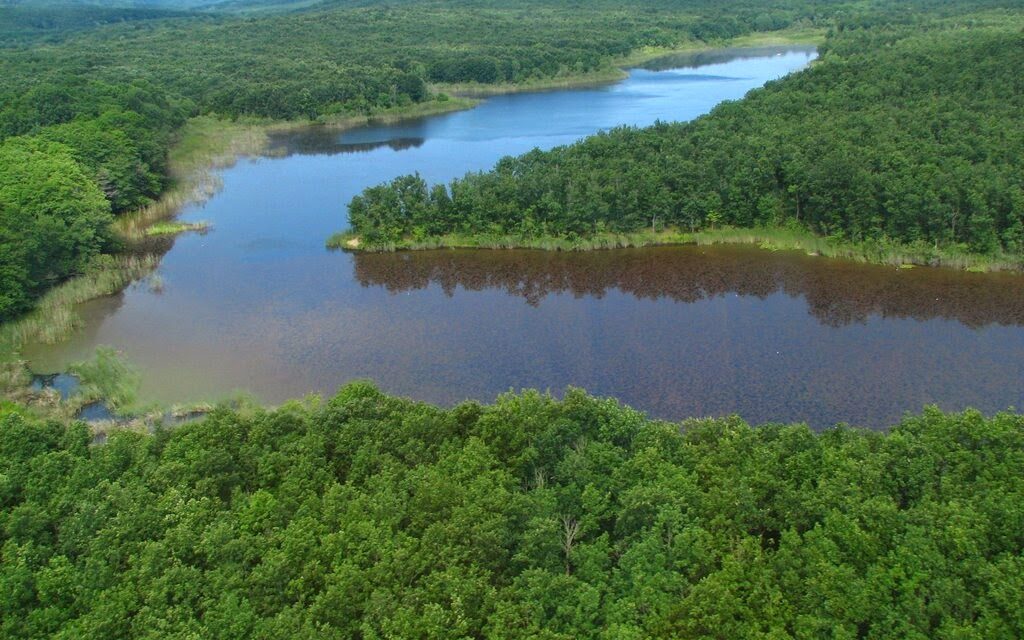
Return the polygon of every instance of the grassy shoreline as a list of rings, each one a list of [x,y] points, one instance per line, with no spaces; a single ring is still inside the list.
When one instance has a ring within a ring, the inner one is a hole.
[[[695,41],[676,47],[645,47],[616,60],[614,64],[620,68],[634,67],[664,57],[680,54],[688,54],[725,49],[753,47],[813,45],[821,44],[825,40],[826,30],[811,28],[792,28],[783,30],[767,32],[757,32],[734,38],[711,45],[701,41]]]
[[[687,232],[674,229],[625,233],[605,233],[582,237],[452,234],[416,239],[408,238],[398,242],[366,244],[358,233],[349,231],[335,234],[327,242],[327,248],[347,251],[380,252],[442,249],[530,249],[556,251],[578,251],[679,245],[746,244],[773,251],[799,251],[809,255],[906,268],[914,266],[942,267],[977,272],[1011,271],[1024,273],[1024,257],[1000,254],[988,255],[973,253],[957,248],[936,247],[924,244],[910,245],[886,241],[852,242],[819,236],[803,230],[784,227],[742,229],[732,228]]]
[[[449,98],[382,111],[367,115],[326,118],[319,121],[272,121],[255,119],[225,120],[208,116],[192,117],[178,133],[176,142],[169,151],[169,186],[158,200],[138,210],[118,217],[113,224],[114,233],[126,242],[127,251],[119,254],[100,256],[85,272],[53,287],[41,297],[32,311],[0,324],[0,392],[9,397],[24,398],[31,375],[28,364],[21,356],[22,347],[29,342],[56,343],[68,338],[82,323],[74,307],[84,302],[119,292],[132,283],[152,275],[159,264],[161,256],[150,252],[140,253],[133,249],[145,238],[173,235],[186,231],[206,231],[208,223],[183,223],[172,220],[184,206],[203,202],[215,194],[222,184],[216,170],[232,166],[240,158],[267,153],[271,133],[313,126],[342,130],[372,123],[385,123],[471,108],[478,103],[473,99]],[[57,409],[51,406],[47,414]]]
[[[519,83],[480,84],[476,83],[439,83],[431,85],[431,90],[465,98],[478,98],[519,93],[525,93],[605,85],[620,81],[627,77],[628,73],[615,63],[614,66],[585,73],[550,78],[530,80]]]

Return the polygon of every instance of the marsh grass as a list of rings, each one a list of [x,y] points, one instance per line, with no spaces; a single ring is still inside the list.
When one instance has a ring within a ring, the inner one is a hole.
[[[223,182],[216,171],[233,165],[239,158],[263,153],[267,149],[271,127],[267,122],[258,120],[227,121],[207,116],[190,119],[179,133],[177,142],[173,145],[169,155],[170,179],[172,183],[159,200],[134,212],[119,217],[114,226],[115,231],[127,240],[137,240],[149,234],[148,230],[160,222],[168,220],[186,206],[205,202],[220,190]]]
[[[384,252],[407,250],[425,250],[447,248],[512,249],[519,248],[555,251],[579,251],[609,249],[686,243],[688,237],[673,230],[655,232],[605,233],[586,236],[527,236],[512,234],[451,234],[421,238],[407,238],[394,242],[368,242],[358,234],[353,232],[336,233],[327,240],[327,248],[355,251]]]
[[[24,362],[17,360],[0,361],[0,390],[8,394],[16,390],[27,388],[31,381],[31,375]]]
[[[752,33],[710,45],[705,42],[696,40],[685,42],[673,47],[642,47],[614,61],[615,65],[622,68],[634,67],[656,59],[673,55],[726,48],[798,45],[820,45],[826,38],[827,30],[808,26],[794,26],[782,30]]]
[[[127,362],[114,348],[107,346],[99,346],[90,360],[71,364],[67,370],[79,378],[80,384],[78,396],[86,403],[103,400],[111,409],[119,411],[126,410],[135,402],[141,381],[139,371]]]
[[[399,107],[394,107],[377,111],[364,115],[348,115],[324,116],[313,122],[287,123],[277,129],[308,126],[315,123],[326,127],[343,129],[372,124],[385,124],[470,109],[478,105],[480,100],[464,96],[449,96],[446,92],[437,91],[434,99]]]
[[[142,239],[155,224],[172,218],[188,205],[204,203],[218,193],[223,185],[219,170],[232,167],[240,158],[271,155],[269,151],[270,134],[313,126],[321,126],[341,130],[371,123],[386,123],[473,108],[479,101],[466,98],[450,98],[446,96],[415,104],[383,110],[364,115],[344,115],[326,116],[317,120],[281,121],[253,118],[229,120],[208,116],[191,118],[178,133],[169,155],[170,186],[158,200],[136,211],[120,216],[114,226],[115,231],[127,240]]]
[[[268,155],[270,133],[316,125],[340,130],[373,122],[390,122],[470,108],[478,104],[476,100],[438,96],[434,100],[359,116],[330,116],[316,122],[302,121],[287,122],[253,119],[225,120],[208,116],[194,117],[179,131],[169,153],[169,185],[159,200],[137,210],[118,217],[113,226],[114,231],[133,252],[99,257],[85,273],[57,285],[41,297],[33,311],[0,325],[0,391],[9,397],[30,403],[47,415],[71,418],[80,407],[98,399],[85,394],[63,402],[51,392],[32,393],[29,389],[31,375],[20,355],[22,347],[29,342],[54,343],[66,339],[82,322],[74,307],[88,300],[116,293],[131,283],[149,277],[158,265],[161,256],[137,251],[145,238],[167,236],[189,230],[204,230],[207,223],[184,223],[171,220],[186,206],[205,202],[220,190],[222,182],[217,170],[232,166],[242,157]],[[162,278],[153,274],[148,280],[149,290],[159,293],[165,287]]]
[[[800,251],[810,255],[907,268],[915,266],[935,266],[979,272],[1002,271],[1024,271],[1024,258],[1005,254],[988,255],[972,253],[960,247],[937,247],[925,244],[902,244],[884,240],[855,243],[817,235],[795,227],[763,227],[759,228],[725,228],[688,233],[675,229],[626,233],[605,233],[586,236],[536,236],[477,234],[451,234],[386,242],[368,242],[355,231],[336,233],[327,240],[327,248],[351,251],[382,252],[452,248],[506,249],[519,248],[558,251],[579,251],[669,245],[750,244],[769,251]]]
[[[478,97],[601,85],[619,81],[629,74],[624,70],[668,55],[731,47],[743,47],[818,44],[824,41],[827,30],[803,26],[796,26],[784,30],[753,33],[710,45],[705,42],[697,40],[682,42],[672,47],[644,47],[611,61],[606,67],[589,72],[579,73],[567,71],[555,77],[531,79],[514,83],[487,84],[473,83],[434,83],[430,88],[434,92],[466,97]]]
[[[550,78],[532,79],[515,83],[482,84],[473,82],[461,83],[437,83],[430,86],[432,92],[450,94],[464,98],[481,98],[490,96],[543,91],[578,87],[597,86],[619,81],[629,75],[622,68],[622,64],[617,63],[608,67],[585,73],[570,73]]]
[[[971,252],[962,247],[939,247],[925,243],[906,244],[885,240],[854,242],[819,236],[798,228],[788,227],[763,227],[748,229],[727,228],[697,232],[688,235],[690,242],[700,245],[721,244],[753,244],[768,250],[787,250],[800,251],[812,255],[906,268],[917,266],[943,267],[976,272],[1009,271],[1024,271],[1024,257],[1002,254],[980,254]]]
[[[0,357],[5,361],[16,359],[21,347],[28,342],[54,343],[67,338],[82,321],[73,307],[88,300],[118,292],[130,283],[147,275],[158,265],[159,256],[147,255],[100,256],[85,273],[52,288],[41,298],[33,311],[19,318],[0,325]]]

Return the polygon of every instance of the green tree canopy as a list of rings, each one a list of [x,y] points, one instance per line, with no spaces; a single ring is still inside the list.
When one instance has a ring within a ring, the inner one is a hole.
[[[0,145],[0,279],[0,317],[25,310],[33,296],[44,287],[82,270],[92,256],[100,252],[108,238],[108,228],[112,218],[109,204],[91,178],[75,160],[73,150],[65,145],[34,138],[11,138]]]

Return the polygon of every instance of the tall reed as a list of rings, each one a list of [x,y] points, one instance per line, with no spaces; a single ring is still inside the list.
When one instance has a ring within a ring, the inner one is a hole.
[[[67,338],[82,320],[73,307],[78,304],[94,298],[115,293],[135,280],[142,278],[154,270],[159,262],[159,256],[151,254],[136,255],[102,256],[83,274],[54,287],[44,294],[33,311],[19,318],[0,325],[0,358],[7,360],[15,359],[22,346],[28,342],[54,343]]]

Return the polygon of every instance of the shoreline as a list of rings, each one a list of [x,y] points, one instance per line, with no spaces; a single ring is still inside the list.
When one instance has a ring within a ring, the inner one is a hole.
[[[226,120],[212,116],[199,116],[191,119],[183,126],[169,152],[169,171],[170,185],[158,200],[136,211],[122,215],[114,223],[115,232],[128,242],[143,238],[148,227],[157,222],[172,219],[186,206],[203,203],[218,192],[221,186],[220,179],[214,172],[233,166],[241,158],[266,155],[272,134],[312,127],[320,127],[341,131],[371,124],[384,124],[450,113],[475,107],[480,101],[464,98],[435,99],[435,100],[358,116],[328,117],[318,120],[294,120],[290,121],[255,119]]]
[[[866,242],[839,242],[799,229],[775,227],[771,228],[727,228],[689,232],[673,229],[619,233],[605,233],[576,238],[553,236],[525,237],[512,235],[450,234],[419,239],[407,239],[393,243],[365,244],[358,233],[350,231],[336,233],[325,243],[328,249],[352,252],[379,253],[402,251],[457,249],[495,250],[518,249],[557,251],[586,251],[663,246],[696,246],[720,244],[737,244],[752,245],[768,251],[798,251],[814,256],[901,268],[925,267],[946,268],[978,273],[993,272],[1024,273],[1024,257],[1004,255],[985,255],[923,245],[908,245],[884,241]]]
[[[99,256],[95,264],[84,272],[49,289],[38,301],[34,310],[0,324],[0,361],[7,361],[20,350],[20,345],[36,338],[48,343],[60,341],[75,328],[75,316],[70,306],[117,292],[132,282],[147,276],[158,265],[160,255],[151,251],[137,251],[138,246],[150,237],[172,237],[184,232],[205,230],[209,223],[171,223],[184,207],[202,203],[217,193],[221,185],[216,171],[233,166],[241,158],[265,155],[272,133],[314,126],[343,130],[378,122],[389,122],[441,114],[471,108],[477,101],[451,99],[446,101],[437,100],[369,115],[319,121],[276,121],[252,120],[230,121],[208,116],[193,117],[183,126],[169,152],[169,186],[159,199],[142,208],[119,216],[112,224],[115,235],[126,243],[125,249],[118,253]],[[37,326],[47,321],[42,316],[61,318],[57,328]]]
[[[273,133],[314,126],[343,130],[374,123],[384,123],[442,114],[472,108],[479,101],[450,97],[366,115],[324,119],[320,121],[277,121],[250,119],[231,121],[210,116],[200,116],[190,119],[178,132],[168,154],[169,184],[159,199],[142,208],[119,216],[112,224],[113,233],[126,244],[119,253],[101,255],[82,273],[52,287],[38,299],[33,310],[0,324],[0,395],[24,399],[33,373],[21,353],[25,344],[32,342],[52,344],[66,340],[82,323],[75,307],[85,302],[118,293],[134,283],[153,277],[166,250],[153,251],[145,246],[154,239],[174,237],[183,232],[204,231],[208,223],[176,224],[172,221],[187,206],[203,203],[219,191],[222,184],[216,171],[233,166],[241,158],[265,155]],[[159,229],[160,233],[150,233],[150,229]]]
[[[769,32],[757,32],[712,44],[701,41],[693,41],[676,47],[644,47],[621,57],[610,59],[609,67],[585,73],[516,83],[485,84],[473,83],[435,83],[430,85],[431,90],[459,97],[484,98],[492,96],[600,86],[621,81],[629,75],[627,70],[660,58],[680,54],[689,54],[737,48],[780,46],[818,45],[824,41],[826,33],[825,29],[795,28]]]

